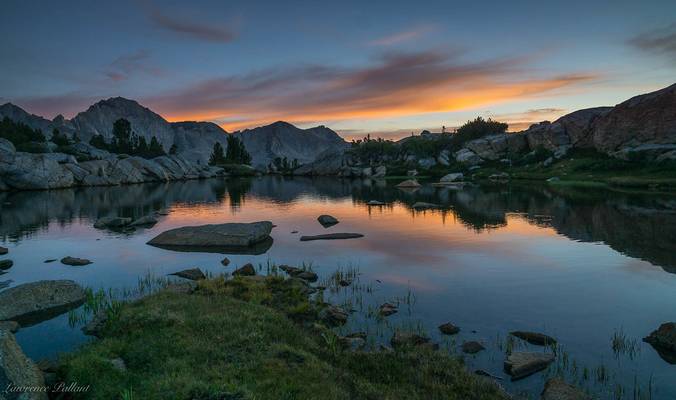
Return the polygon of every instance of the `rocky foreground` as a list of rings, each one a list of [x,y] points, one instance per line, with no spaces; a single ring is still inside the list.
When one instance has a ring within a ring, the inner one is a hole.
[[[31,190],[65,188],[81,186],[108,186],[149,182],[161,182],[215,177],[223,175],[223,169],[189,161],[179,155],[168,155],[149,159],[113,154],[93,147],[84,143],[78,143],[70,146],[69,153],[43,153],[39,154],[18,152],[12,143],[0,137],[0,190]]]

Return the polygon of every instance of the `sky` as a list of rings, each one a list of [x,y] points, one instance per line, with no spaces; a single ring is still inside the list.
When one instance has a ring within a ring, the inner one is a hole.
[[[12,102],[35,114],[50,118],[62,113],[68,119],[101,99],[120,96],[136,100],[171,121],[194,120],[215,122],[230,132],[284,120],[304,128],[324,124],[348,139],[367,135],[394,139],[427,129],[434,131],[456,127],[478,115],[508,122],[511,130],[520,130],[535,122],[552,119],[581,108],[616,104],[630,97],[676,83],[676,1],[477,1],[473,2],[439,1],[199,1],[119,0],[115,2],[3,0],[0,15],[0,103]]]

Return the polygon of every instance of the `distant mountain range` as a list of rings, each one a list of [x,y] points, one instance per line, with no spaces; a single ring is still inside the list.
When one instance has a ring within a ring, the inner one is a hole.
[[[40,129],[49,138],[54,128],[70,136],[77,134],[80,139],[87,142],[95,135],[99,134],[108,140],[112,137],[112,125],[117,119],[124,118],[129,120],[135,133],[149,140],[154,135],[167,151],[173,144],[177,145],[179,154],[191,161],[207,162],[215,142],[219,142],[226,148],[227,132],[214,123],[189,121],[170,123],[161,116],[135,101],[119,97],[99,101],[71,119],[66,119],[60,115],[51,120],[31,114],[10,102],[0,106],[0,118],[7,117],[17,122],[21,122],[35,129]],[[301,164],[312,162],[321,153],[329,149],[337,149],[348,145],[337,133],[327,127],[321,126],[308,129],[301,129],[280,120],[270,125],[233,133],[243,141],[252,157],[252,163],[255,167],[264,168],[277,157],[287,158],[290,163],[295,159]]]

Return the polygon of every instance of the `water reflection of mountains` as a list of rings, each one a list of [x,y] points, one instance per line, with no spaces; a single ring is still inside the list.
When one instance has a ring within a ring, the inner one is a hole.
[[[443,206],[440,210],[428,211],[455,218],[470,229],[478,231],[497,229],[507,224],[506,214],[519,214],[532,224],[553,227],[557,232],[575,240],[587,242],[602,242],[629,256],[642,259],[662,267],[669,272],[676,272],[676,197],[663,195],[651,195],[588,189],[557,188],[542,186],[469,186],[461,190],[426,186],[412,193],[404,192],[382,182],[320,178],[299,178],[266,177],[249,180],[235,180],[227,182],[217,179],[157,184],[134,185],[118,187],[85,188],[32,192],[0,193],[0,235],[11,240],[19,240],[47,227],[52,221],[64,226],[78,219],[95,220],[103,216],[117,215],[135,218],[178,204],[217,204],[226,200],[234,210],[246,203],[247,199],[272,201],[283,205],[305,197],[339,199],[350,199],[364,207],[367,201],[376,200],[388,203],[398,202],[410,208],[416,202],[434,203]]]

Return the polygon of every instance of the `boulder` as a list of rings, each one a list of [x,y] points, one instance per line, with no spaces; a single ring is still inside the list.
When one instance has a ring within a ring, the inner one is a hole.
[[[12,333],[6,330],[0,330],[0,384],[4,391],[10,387],[19,388],[25,387],[30,388],[40,388],[45,386],[43,374],[40,370],[22,351],[15,339]],[[47,400],[47,393],[39,391],[11,392],[12,391],[1,394],[0,398],[27,400]]]
[[[252,276],[256,275],[256,271],[254,266],[250,263],[248,263],[243,266],[235,270],[232,274],[236,276]]]
[[[191,268],[193,269],[188,269],[180,271],[170,274],[168,275],[172,275],[191,280],[195,281],[199,280],[206,279],[206,277],[204,273],[198,268]]]
[[[446,183],[461,182],[465,179],[463,173],[451,173],[442,177],[439,182],[442,183]]]
[[[343,348],[350,349],[361,348],[365,346],[366,342],[367,334],[364,332],[355,332],[338,338],[340,343]]]
[[[658,329],[654,331],[648,336],[642,339],[643,341],[650,344],[658,353],[662,359],[671,364],[676,364],[676,323],[672,322],[668,322],[660,325]]]
[[[541,394],[541,400],[592,400],[592,397],[579,388],[569,384],[559,377],[553,378],[546,381],[543,392]]]
[[[416,180],[406,180],[396,185],[396,187],[401,188],[417,188],[421,187],[421,183],[420,185]]]
[[[100,218],[95,222],[94,227],[98,229],[113,228],[120,228],[128,225],[132,222],[131,218],[108,216],[110,217],[104,217]]]
[[[12,320],[17,322],[22,326],[30,326],[38,322],[46,320],[80,306],[85,300],[85,290],[75,282],[67,280],[56,280],[54,281],[40,281],[19,285],[0,292],[0,320]]]
[[[397,306],[390,303],[385,303],[380,306],[379,310],[379,314],[382,316],[389,316],[394,314],[398,312],[398,308]]]
[[[139,218],[130,223],[129,226],[151,227],[158,223],[158,218],[152,215],[148,215]]]
[[[68,256],[66,257],[65,257],[60,260],[62,264],[73,266],[84,266],[92,263],[93,262],[87,259],[79,258],[77,258]]]
[[[408,170],[407,172],[407,176],[410,177],[414,177],[418,175],[418,171],[414,169],[412,170]]]
[[[504,363],[505,372],[512,376],[512,380],[516,380],[524,378],[545,369],[553,362],[555,357],[553,354],[537,352],[512,352],[507,358]]]
[[[0,246],[0,255],[4,255],[8,254],[9,250],[7,248]]]
[[[322,310],[319,314],[319,319],[331,326],[336,326],[343,325],[347,322],[348,314],[346,311],[339,307],[331,305],[329,305]]]
[[[480,343],[476,341],[467,341],[462,344],[462,351],[465,353],[470,354],[474,354],[479,352],[486,349],[485,348],[481,343]]]
[[[0,260],[0,270],[5,270],[10,269],[13,265],[13,261],[11,260]]]
[[[230,260],[226,257],[221,260],[221,264],[224,266],[228,266],[230,264]]]
[[[355,233],[333,233],[329,234],[325,234],[309,236],[301,236],[299,241],[329,240],[350,239],[356,238],[360,238],[364,236],[363,234]]]
[[[303,271],[293,276],[295,277],[310,282],[316,282],[318,279],[318,275],[315,273],[311,271]]]
[[[437,158],[437,162],[442,165],[445,166],[449,166],[450,164],[450,159],[451,155],[449,150],[442,150]]]
[[[317,219],[318,221],[322,226],[326,228],[334,225],[339,223],[339,221],[334,217],[330,215],[320,215]]]
[[[544,334],[534,332],[524,331],[511,331],[510,334],[531,344],[537,345],[544,346],[552,345],[557,343],[556,339]]]
[[[456,326],[449,322],[448,322],[439,326],[438,328],[442,334],[449,335],[454,335],[460,332],[460,328]]]
[[[386,176],[387,170],[386,166],[380,166],[376,167],[372,176],[372,178],[383,178]]]
[[[428,158],[423,158],[418,160],[418,164],[421,168],[428,169],[434,167],[437,163],[436,159],[433,157],[426,157]]]
[[[48,155],[17,152],[10,156],[0,158],[0,175],[6,185],[15,189],[24,190],[49,189],[72,187],[75,181],[72,173],[63,165],[51,159]]]
[[[208,248],[237,249],[250,247],[268,240],[273,226],[270,221],[261,221],[252,223],[229,223],[212,225],[192,226],[178,228],[165,231],[148,242],[148,244],[158,247],[172,248],[191,247]]]

